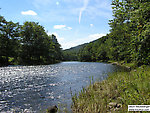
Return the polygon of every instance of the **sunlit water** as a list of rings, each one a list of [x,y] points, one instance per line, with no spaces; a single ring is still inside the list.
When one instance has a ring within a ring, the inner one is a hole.
[[[78,93],[83,87],[85,87],[90,84],[90,79],[93,75],[94,82],[96,80],[102,80],[107,77],[107,74],[111,72],[122,70],[120,67],[109,64],[102,63],[74,62],[63,62],[56,64],[52,65],[34,66],[16,66],[4,67],[0,67],[0,112],[21,112],[25,111],[30,112],[43,112],[46,108],[50,106],[55,105],[62,107],[64,106],[67,107],[70,112],[71,98],[71,91],[74,95],[74,93]]]

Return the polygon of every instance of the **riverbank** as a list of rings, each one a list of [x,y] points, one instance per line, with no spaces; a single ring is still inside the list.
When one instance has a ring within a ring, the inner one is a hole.
[[[120,64],[126,66],[131,67],[132,70],[129,72],[120,72],[114,73],[109,75],[107,79],[101,82],[97,82],[93,84],[89,84],[91,85],[86,89],[83,89],[79,94],[79,96],[75,96],[72,98],[73,102],[73,104],[72,108],[73,112],[79,112],[94,113],[103,112],[101,113],[108,112],[116,112],[116,111],[124,113],[124,112],[128,112],[128,105],[150,105],[150,67],[148,66],[135,67],[137,66],[133,64]]]
[[[138,68],[138,64],[134,62],[130,63],[127,63],[123,61],[119,61],[115,62],[116,61],[109,61],[111,60],[107,61],[107,63],[111,63],[113,65],[123,66],[124,67],[131,70]]]

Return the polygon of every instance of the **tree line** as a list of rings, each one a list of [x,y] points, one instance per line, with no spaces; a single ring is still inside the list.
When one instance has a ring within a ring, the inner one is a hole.
[[[78,61],[79,59],[78,58],[79,54],[78,56],[79,50],[81,50],[81,48],[82,48],[88,44],[89,43],[85,43],[74,47],[72,47],[69,49],[63,50],[63,59],[61,60],[66,61]]]
[[[109,24],[111,28],[110,33],[94,42],[92,42],[80,49],[78,53],[78,60],[83,61],[106,61],[110,60],[119,61],[124,61],[128,63],[132,62],[136,62],[138,66],[144,64],[149,65],[150,61],[150,4],[149,6],[150,2],[149,0],[121,0],[123,1],[117,0],[112,0],[113,17],[115,17],[113,19],[109,21]]]
[[[57,40],[55,35],[48,35],[45,30],[43,26],[39,25],[39,23],[34,22],[30,22],[26,21],[23,25],[19,25],[19,23],[15,23],[11,21],[7,21],[3,16],[0,16],[0,66],[15,65],[30,65],[49,64],[59,62],[62,58],[62,52],[61,47]]]

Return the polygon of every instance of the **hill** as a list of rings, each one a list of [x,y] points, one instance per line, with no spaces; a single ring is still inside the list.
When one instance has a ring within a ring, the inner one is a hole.
[[[80,50],[81,49],[89,43],[84,43],[86,44],[77,45],[79,46],[72,47],[69,49],[63,50],[63,61],[77,61],[78,59],[78,54]]]

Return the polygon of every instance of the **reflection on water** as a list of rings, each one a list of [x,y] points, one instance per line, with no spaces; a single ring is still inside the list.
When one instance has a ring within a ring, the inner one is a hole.
[[[58,103],[68,104],[67,108],[68,107],[69,109],[71,102],[71,97],[70,88],[73,93],[78,92],[83,88],[81,87],[85,87],[89,84],[90,80],[90,76],[94,76],[94,81],[97,80],[101,80],[107,76],[107,73],[116,71],[121,69],[118,67],[113,65],[101,63],[75,62],[63,62],[61,63],[52,65],[32,66],[22,66],[4,67],[0,67],[0,112],[25,111],[39,112],[45,109],[49,106],[54,105],[58,105]]]

